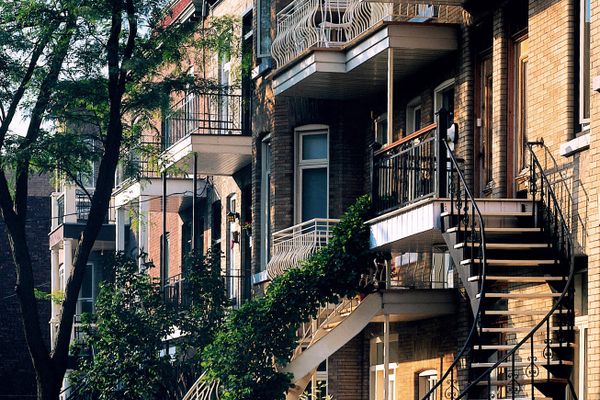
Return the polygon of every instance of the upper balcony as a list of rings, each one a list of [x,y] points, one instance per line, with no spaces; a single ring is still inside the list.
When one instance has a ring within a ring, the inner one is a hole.
[[[248,102],[244,99],[231,88],[223,88],[217,91],[201,93],[189,93],[173,107],[165,117],[162,125],[163,139],[162,168],[168,168],[174,166],[179,170],[191,174],[195,170],[198,174],[211,175],[224,175],[229,176],[251,163],[252,151],[252,141],[247,121],[249,106]]]
[[[278,67],[273,76],[273,87],[276,95],[282,95],[338,99],[370,95],[383,89],[389,76],[389,67],[395,80],[403,79],[425,66],[458,49],[458,34],[457,25],[463,23],[464,11],[460,5],[418,3],[413,1],[395,2],[385,2],[357,0],[295,0],[277,14],[277,33],[272,45],[272,54]]]

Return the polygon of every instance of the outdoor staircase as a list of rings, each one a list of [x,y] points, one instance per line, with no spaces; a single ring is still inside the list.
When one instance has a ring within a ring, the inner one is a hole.
[[[375,315],[381,311],[382,303],[382,297],[380,293],[374,293],[369,295],[361,301],[357,298],[343,299],[338,305],[327,305],[319,310],[317,317],[303,325],[298,345],[290,361],[281,371],[292,374],[294,386],[287,391],[286,400],[297,400],[304,391],[310,382],[319,365],[343,346],[366,327]]]
[[[483,200],[473,198],[455,159],[450,152],[453,168],[450,184],[451,198],[450,206],[442,215],[443,235],[469,299],[474,319],[473,326],[463,349],[435,387],[422,400],[436,400],[441,391],[449,399],[565,400],[568,389],[572,389],[570,378],[573,367],[575,340],[572,279],[574,268],[573,247],[569,230],[560,210],[560,206],[531,147],[531,174],[529,182],[529,199]],[[467,357],[468,363],[459,363],[459,359]]]

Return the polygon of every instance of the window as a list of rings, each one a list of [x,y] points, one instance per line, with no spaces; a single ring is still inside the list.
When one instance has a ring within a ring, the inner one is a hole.
[[[307,221],[316,218],[328,218],[328,157],[329,153],[328,148],[328,127],[320,125],[312,125],[296,129],[297,137],[297,158],[296,181],[297,192],[296,201],[296,220],[299,222]]]
[[[370,383],[369,381],[370,391],[369,400],[384,400],[385,373],[384,358],[384,342],[383,337],[377,337],[370,340]],[[398,334],[390,334],[389,364],[389,399],[393,400],[397,400],[396,374],[400,357],[399,343]]]
[[[374,122],[375,124],[375,141],[383,146],[388,145],[391,141],[388,137],[387,117],[387,113],[383,113],[376,118]]]
[[[221,214],[222,210],[221,201],[217,200],[218,201],[213,202],[211,208],[211,223],[212,245],[214,250],[220,253],[221,249],[221,224],[222,218]]]
[[[317,367],[316,373],[312,377],[311,381],[308,385],[306,390],[304,393],[307,399],[314,400],[326,400],[328,393],[328,358]]]
[[[161,271],[162,281],[166,283],[170,275],[170,237],[169,233],[164,234],[166,235],[161,235]]]
[[[234,219],[235,220],[228,220],[228,227],[227,231],[228,237],[227,249],[226,278],[226,282],[227,292],[233,304],[237,304],[238,295],[235,280],[240,274],[238,264],[236,258],[236,244],[235,235],[239,233],[239,228],[238,221]],[[237,196],[233,194],[227,198],[228,210],[228,214],[234,214],[238,212],[237,207]],[[239,244],[239,237],[237,241]]]
[[[258,0],[257,11],[257,57],[270,57],[271,35],[270,31],[271,29],[271,0]]]
[[[57,200],[57,225],[61,225],[64,223],[65,211],[65,198],[63,193]]]
[[[86,269],[77,304],[77,314],[80,315],[83,313],[94,313],[94,303],[97,293],[98,285],[100,280],[99,269],[92,263],[87,263]]]
[[[447,128],[451,127],[454,122],[454,114],[455,110],[454,97],[454,86],[455,80],[451,79],[444,82],[437,87],[434,91],[434,112],[438,112],[443,107],[448,113],[448,123]]]
[[[265,270],[267,264],[270,259],[272,226],[271,221],[271,175],[272,153],[270,138],[269,136],[263,140],[262,144],[261,177],[261,211],[262,215],[261,222],[262,242],[261,255],[261,262],[260,271]]]
[[[587,391],[588,382],[588,363],[589,333],[588,310],[588,270],[577,272],[574,277],[575,299],[575,341],[574,366],[571,378],[578,398],[580,400],[585,400],[589,399]],[[568,399],[572,400],[570,393]]]
[[[64,292],[65,288],[65,271],[64,264],[61,263],[59,266],[59,278],[58,285],[59,283],[59,288],[58,288],[60,292]]]
[[[585,129],[589,126],[591,85],[590,78],[590,39],[591,11],[591,0],[580,0],[579,15],[579,102],[578,106],[579,110],[579,122],[581,125],[581,130]]]
[[[422,126],[422,115],[421,98],[417,97],[410,101],[407,106],[406,113],[406,133],[409,134],[418,131]]]
[[[427,370],[422,372],[418,376],[419,398],[423,398],[438,382],[438,375],[436,370]],[[433,399],[437,399],[437,390],[432,393],[430,397]]]

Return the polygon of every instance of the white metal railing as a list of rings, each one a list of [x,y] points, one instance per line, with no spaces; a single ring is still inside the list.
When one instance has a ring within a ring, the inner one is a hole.
[[[267,273],[269,278],[272,279],[281,274],[288,269],[297,266],[299,262],[307,258],[319,249],[328,244],[333,226],[337,224],[340,220],[334,219],[316,218],[273,233],[273,251],[272,256],[267,266]]]
[[[433,5],[426,3],[399,3],[357,0],[294,0],[277,14],[277,32],[272,44],[272,55],[278,67],[283,66],[311,47],[339,47],[351,41],[374,26],[381,21],[400,21],[420,23],[427,22],[460,23],[464,22],[464,14],[461,7],[449,5]]]
[[[220,398],[219,393],[220,381],[213,381],[205,380],[205,373],[203,373],[192,386],[183,398],[182,400],[219,400]]]

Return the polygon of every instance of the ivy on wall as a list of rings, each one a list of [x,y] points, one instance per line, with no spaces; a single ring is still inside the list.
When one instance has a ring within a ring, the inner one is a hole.
[[[315,315],[321,305],[339,302],[340,298],[356,295],[360,289],[359,284],[361,276],[367,273],[372,256],[369,247],[369,228],[364,224],[370,209],[370,199],[364,195],[352,205],[334,228],[329,244],[294,268],[287,271],[273,280],[264,297],[254,299],[229,314],[224,326],[216,335],[214,341],[205,348],[202,357],[206,380],[218,380],[221,384],[221,398],[225,400],[274,400],[283,399],[291,384],[290,376],[276,370],[275,365],[282,365],[288,362],[296,345],[296,331],[300,324]]]

